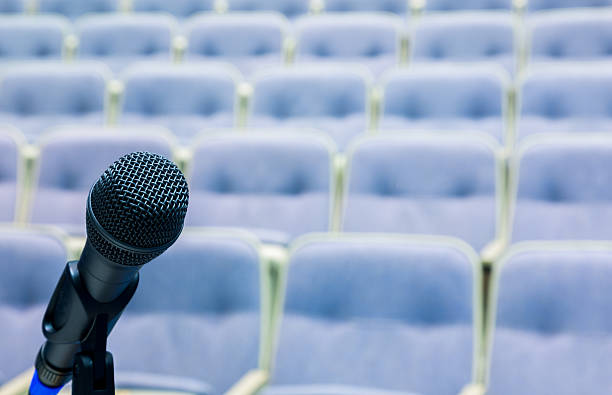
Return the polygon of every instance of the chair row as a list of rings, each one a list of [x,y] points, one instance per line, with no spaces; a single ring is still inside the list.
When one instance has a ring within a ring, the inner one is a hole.
[[[498,146],[484,135],[457,132],[443,136],[433,133],[383,133],[357,139],[345,155],[338,154],[330,141],[320,134],[284,131],[222,133],[203,136],[179,161],[185,170],[190,188],[190,202],[186,225],[247,228],[267,242],[285,245],[304,233],[330,231],[413,233],[455,236],[479,251],[495,240],[507,241],[580,239],[601,240],[612,238],[609,202],[612,198],[610,167],[612,159],[612,138],[607,135],[536,135],[521,144],[516,154],[506,160]],[[114,131],[68,128],[49,135],[25,164],[19,158],[18,146],[3,133],[2,220],[23,222],[58,225],[76,236],[84,233],[84,206],[90,187],[109,164],[124,154],[145,149],[171,158],[174,152],[171,140],[159,130],[127,128]]]
[[[60,16],[8,16],[0,18],[0,59],[6,60],[78,58],[103,61],[117,72],[135,61],[156,59],[184,61],[203,60],[222,60],[232,62],[245,74],[287,62],[354,62],[367,66],[375,75],[397,64],[447,61],[465,62],[484,61],[500,64],[513,75],[528,57],[531,62],[570,60],[595,60],[610,59],[612,55],[612,9],[594,11],[588,9],[544,13],[527,19],[527,34],[522,33],[521,26],[510,14],[493,12],[444,14],[425,16],[406,26],[401,17],[386,14],[358,13],[307,16],[300,18],[292,25],[281,15],[270,13],[247,14],[241,13],[219,14],[203,14],[189,19],[180,25],[171,17],[163,14],[117,15],[97,15],[80,18],[72,25]]]
[[[114,355],[119,387],[127,375],[132,386],[160,386],[206,394],[221,394],[244,376],[239,394],[253,394],[263,386],[263,395],[361,395],[457,394],[470,382],[470,394],[494,393],[499,395],[520,393],[603,394],[610,387],[610,328],[608,295],[612,281],[612,245],[608,243],[528,243],[515,246],[500,260],[489,288],[483,287],[476,253],[467,245],[453,238],[374,234],[309,235],[295,242],[289,250],[267,250],[251,235],[239,232],[186,229],[174,246],[141,271],[140,287],[112,334],[109,346]],[[29,367],[43,339],[39,330],[44,308],[66,260],[66,249],[57,237],[41,231],[4,228],[0,233],[0,254],[5,257],[0,265],[0,308],[1,326],[0,384]],[[494,307],[492,315],[483,323],[483,300]]]

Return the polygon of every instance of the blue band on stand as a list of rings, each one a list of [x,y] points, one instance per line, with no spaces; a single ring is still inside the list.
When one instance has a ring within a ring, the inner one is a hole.
[[[30,385],[29,391],[29,395],[54,395],[58,393],[63,387],[49,387],[41,383],[38,377],[37,371],[35,371]]]

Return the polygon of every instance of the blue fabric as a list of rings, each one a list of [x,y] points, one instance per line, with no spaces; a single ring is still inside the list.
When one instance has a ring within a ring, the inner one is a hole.
[[[393,239],[374,240],[365,238],[312,241],[300,246],[292,254],[288,272],[286,300],[273,376],[273,385],[336,384],[438,394],[457,393],[470,379],[472,356],[472,263],[463,252],[451,245],[425,243],[421,240]]]
[[[236,99],[236,82],[233,73],[220,67],[208,66],[196,63],[180,65],[150,63],[134,65],[124,76],[125,91],[123,101],[123,107],[120,124],[156,124],[165,126],[170,130],[183,142],[187,143],[199,132],[206,129],[227,128],[234,125],[234,110]]]
[[[403,15],[407,13],[408,9],[408,2],[404,0],[380,0],[376,1],[364,0],[325,0],[325,11],[334,12],[368,11],[377,11],[388,12]]]
[[[19,152],[19,147],[11,134],[5,133],[0,125],[0,221],[7,222],[13,221],[15,217],[17,194],[17,174],[20,157]]]
[[[328,147],[319,140],[308,136],[272,134],[266,135],[238,134],[223,138],[207,139],[195,147],[189,176],[190,190],[190,205],[186,220],[188,225],[205,226],[238,227],[261,230],[265,229],[285,233],[284,241],[305,233],[328,231],[330,214],[331,156]]]
[[[191,19],[186,27],[188,43],[187,60],[222,60],[231,62],[245,75],[267,67],[283,65],[283,43],[287,22],[282,16],[271,13],[244,14],[238,13],[236,14],[214,15],[203,15]]]
[[[31,395],[54,395],[58,393],[63,387],[49,387],[41,383],[39,379],[36,371],[35,371],[32,378],[28,393]]]
[[[537,67],[532,70],[522,84],[520,102],[520,116],[517,122],[518,137],[522,138],[534,133],[547,132],[609,132],[612,125],[612,96],[608,95],[612,87],[612,73],[609,66],[595,64],[591,66],[585,65],[572,65],[553,67]]]
[[[528,9],[531,11],[543,10],[548,9],[558,8],[595,7],[606,7],[612,5],[612,0],[528,0]]]
[[[212,11],[214,7],[214,0],[174,0],[170,1],[164,0],[132,0],[132,10],[138,12],[167,12],[176,17],[183,18],[189,17],[199,12],[206,11]]]
[[[529,21],[531,36],[531,61],[564,60],[597,60],[612,59],[612,12],[600,10],[569,11],[553,13],[531,17]]]
[[[384,100],[382,113],[378,128],[384,130],[453,130],[482,131],[488,133],[499,141],[503,141],[504,133],[503,103],[505,92],[505,83],[497,68],[478,68],[454,65],[438,67],[423,65],[419,67],[415,66],[408,70],[391,73],[384,82]]]
[[[522,153],[519,166],[517,195],[514,213],[513,241],[545,239],[591,239],[606,240],[612,238],[612,176],[609,171],[612,165],[612,141],[582,139],[578,136],[573,139],[559,139],[551,136],[538,144],[532,145]]]
[[[24,0],[0,0],[0,13],[5,13],[9,14],[14,13],[19,13],[24,11]]]
[[[449,235],[461,238],[478,250],[494,239],[496,234],[496,163],[494,150],[480,139],[466,136],[442,138],[434,136],[429,138],[406,135],[385,135],[364,140],[355,147],[349,159],[348,170],[348,187],[343,222],[343,230],[351,232],[392,232]]]
[[[60,59],[62,55],[64,35],[68,30],[68,22],[61,17],[55,16],[28,16],[24,17],[10,16],[4,16],[0,18],[0,60],[17,60],[30,59],[34,58],[38,60],[49,59]]]
[[[32,366],[37,352],[44,340],[41,327],[44,311],[59,278],[66,263],[66,251],[61,241],[49,235],[36,232],[11,229],[0,230],[0,311],[0,350],[0,384],[4,383]]]
[[[371,13],[349,13],[347,14],[331,14],[302,17],[296,23],[297,41],[296,62],[335,62],[342,61],[356,63],[367,66],[374,74],[379,74],[383,71],[392,67],[398,63],[399,38],[403,20],[399,16]]]
[[[609,291],[612,286],[612,252],[607,249],[586,248],[556,249],[541,247],[534,247],[513,254],[502,267],[500,275],[497,320],[494,339],[489,393],[504,395],[521,393],[538,394],[604,394],[612,387],[612,380],[609,373],[612,362],[612,306],[609,302]]]
[[[394,391],[388,391],[370,388],[333,385],[307,385],[305,386],[275,386],[269,387],[262,391],[262,395],[415,395],[417,394]]]
[[[103,115],[106,89],[106,69],[99,65],[83,64],[68,65],[64,64],[49,64],[45,64],[21,66],[7,69],[0,83],[0,122],[14,125],[22,131],[29,140],[33,140],[43,131],[63,123],[94,124],[102,125],[104,119]]]
[[[419,22],[415,28],[412,38],[412,58],[415,62],[422,61],[456,61],[461,62],[465,61],[494,62],[500,64],[510,73],[514,72],[515,67],[514,48],[514,29],[512,15],[508,13],[486,12],[475,12],[471,13],[455,13],[425,16]]]
[[[310,4],[309,0],[228,0],[229,10],[232,11],[277,11],[289,18],[293,18],[308,13]]]
[[[209,236],[185,231],[176,243],[141,271],[139,289],[109,339],[109,347],[115,356],[115,366],[118,371],[134,371],[187,377],[210,383],[215,393],[223,393],[249,370],[257,368],[259,337],[260,285],[258,252],[252,245],[239,238],[228,236]]]
[[[279,69],[262,75],[255,80],[251,112],[248,122],[250,126],[261,128],[282,128],[289,129],[302,128],[319,129],[328,133],[335,141],[340,148],[344,148],[353,137],[366,130],[368,125],[366,112],[368,83],[364,75],[348,67],[309,66],[290,69]]]
[[[172,36],[175,25],[175,21],[171,16],[155,14],[118,14],[112,16],[102,15],[83,17],[76,24],[76,32],[79,38],[78,56],[82,58],[104,61],[112,70],[117,71],[138,60],[149,60],[153,59],[170,61],[171,57]]]
[[[185,376],[172,376],[157,374],[153,374],[137,372],[115,372],[115,378],[116,388],[123,389],[132,389],[136,390],[149,389],[155,391],[161,390],[171,392],[185,392],[198,395],[209,395],[213,393],[210,385],[199,380],[183,377]]]
[[[468,10],[506,10],[508,11],[512,9],[512,0],[463,0],[459,1],[455,0],[428,0],[425,2],[427,11],[445,11]]]
[[[89,0],[85,1],[81,0],[37,0],[37,8],[39,12],[61,14],[71,18],[75,18],[87,13],[107,13],[117,11],[119,7],[119,0]]]
[[[150,130],[141,130],[134,128],[123,128],[114,133],[112,129],[75,127],[53,135],[42,145],[39,160],[38,175],[34,197],[30,210],[30,221],[34,223],[55,224],[74,234],[83,234],[85,230],[85,211],[87,196],[91,187],[97,180],[105,169],[122,156],[135,151],[149,151],[171,158],[171,149],[168,140]]]

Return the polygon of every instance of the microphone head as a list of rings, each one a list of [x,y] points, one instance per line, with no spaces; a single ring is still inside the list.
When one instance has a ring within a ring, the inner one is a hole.
[[[181,233],[187,209],[189,191],[184,175],[173,162],[159,155],[147,152],[135,152],[122,157],[112,164],[101,176],[89,192],[86,219],[87,237],[96,250],[107,259],[121,265],[134,266],[143,265],[158,256],[174,243]]]

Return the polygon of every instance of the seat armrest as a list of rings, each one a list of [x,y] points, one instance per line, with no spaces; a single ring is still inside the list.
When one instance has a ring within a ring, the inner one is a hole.
[[[29,387],[35,369],[31,368],[17,376],[1,386],[0,387],[0,395],[24,395],[28,393]]]
[[[490,267],[501,258],[507,247],[507,240],[499,238],[493,241],[486,245],[480,252],[480,256],[483,266]]]
[[[259,391],[264,385],[266,385],[269,379],[269,373],[264,370],[251,370],[244,375],[240,380],[225,393],[225,395],[253,395]]]
[[[485,385],[472,383],[473,384],[466,385],[461,391],[459,395],[485,395],[486,391],[486,390],[484,386]]]

